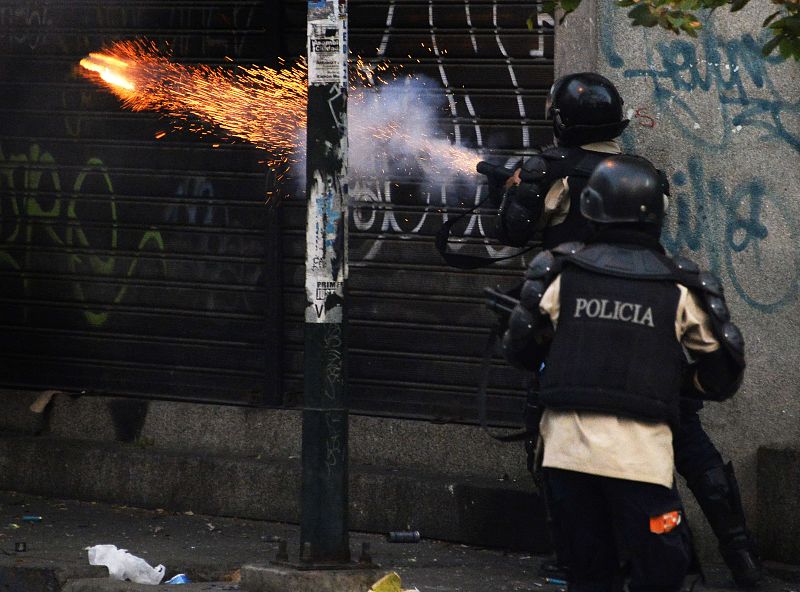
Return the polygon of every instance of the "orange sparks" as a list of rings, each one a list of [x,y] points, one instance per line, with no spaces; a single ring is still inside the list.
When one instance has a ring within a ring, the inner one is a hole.
[[[80,61],[83,75],[95,81],[103,81],[112,92],[122,100],[124,106],[135,111],[156,111],[183,122],[174,129],[186,129],[203,134],[214,133],[244,140],[270,152],[269,165],[300,159],[305,139],[307,90],[307,68],[303,59],[288,67],[280,60],[282,67],[278,70],[263,66],[188,66],[175,63],[150,41],[118,41],[102,52],[92,53]],[[431,163],[436,163],[434,173],[449,175],[456,173],[471,175],[479,158],[474,151],[450,144],[446,139],[426,137],[406,131],[408,114],[401,113],[376,125],[373,118],[359,116],[363,109],[350,109],[349,123],[351,142],[366,139],[374,148],[372,155],[392,157],[388,144],[404,143],[407,153],[415,153],[431,173]],[[398,77],[398,70],[387,63],[370,64],[357,57],[351,69],[352,102],[356,107],[375,106],[374,100],[367,100],[370,89],[387,85]],[[167,132],[159,131],[155,138],[161,139]],[[359,163],[351,161],[357,175]]]
[[[204,123],[217,126],[232,137],[243,139],[259,147],[280,152],[291,152],[298,144],[298,136],[305,127],[305,112],[307,89],[305,64],[301,62],[293,67],[280,70],[262,67],[231,67],[187,66],[174,63],[151,43],[143,41],[125,41],[116,43],[102,53],[93,53],[79,62],[85,76],[96,81],[99,77],[122,100],[124,106],[135,111],[153,110],[181,120],[192,114]],[[201,126],[191,125],[189,129],[203,133],[209,132]]]

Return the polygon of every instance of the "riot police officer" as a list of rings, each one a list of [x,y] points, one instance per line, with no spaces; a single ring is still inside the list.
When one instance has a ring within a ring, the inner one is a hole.
[[[621,153],[616,139],[629,123],[623,114],[623,101],[614,85],[604,77],[594,73],[576,73],[559,78],[551,87],[546,106],[547,117],[552,120],[555,146],[526,160],[508,181],[498,217],[498,237],[511,245],[523,245],[540,231],[544,249],[552,249],[565,242],[586,240],[593,233],[589,223],[581,213],[579,197],[596,165],[610,154]],[[738,585],[748,587],[757,584],[762,578],[761,566],[753,540],[747,528],[737,483],[731,463],[726,464],[703,428],[698,413],[703,406],[702,400],[688,396],[681,398],[679,424],[673,429],[676,469],[686,480],[718,539],[721,554]],[[526,425],[534,437],[528,440],[529,466],[541,411],[534,397],[526,404]],[[658,171],[664,193],[669,194],[668,183],[664,175]]]
[[[550,90],[546,104],[546,117],[552,121],[555,145],[525,160],[506,183],[507,188],[498,213],[498,237],[502,242],[515,246],[522,246],[528,242],[535,232],[540,231],[544,248],[549,249],[563,242],[581,240],[588,238],[589,229],[578,208],[580,194],[595,166],[608,155],[621,153],[616,139],[630,123],[622,114],[623,101],[614,85],[603,76],[593,73],[579,73],[565,76],[555,81]]]
[[[513,365],[533,370],[546,361],[539,386],[544,412],[541,421],[544,471],[556,536],[568,567],[571,592],[611,591],[620,565],[625,564],[630,591],[679,591],[690,560],[683,511],[673,482],[674,462],[671,433],[680,420],[680,396],[685,376],[689,385],[683,392],[699,399],[723,400],[737,392],[745,366],[742,336],[730,320],[719,282],[687,260],[668,258],[658,242],[665,209],[661,176],[646,159],[622,155],[607,158],[596,167],[581,194],[579,207],[593,231],[586,244],[565,243],[537,255],[527,270],[520,297],[503,338],[504,355]],[[684,348],[694,359],[688,369]]]

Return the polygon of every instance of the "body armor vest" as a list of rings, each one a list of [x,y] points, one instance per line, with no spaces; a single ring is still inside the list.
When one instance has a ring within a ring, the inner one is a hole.
[[[673,279],[662,277],[635,278],[606,274],[586,268],[576,261],[572,265],[567,257],[561,274],[560,309],[558,324],[541,380],[540,398],[543,405],[556,409],[595,411],[630,417],[648,421],[665,421],[675,424],[678,420],[678,404],[681,379],[686,363],[684,353],[675,333],[675,321],[680,292]]]

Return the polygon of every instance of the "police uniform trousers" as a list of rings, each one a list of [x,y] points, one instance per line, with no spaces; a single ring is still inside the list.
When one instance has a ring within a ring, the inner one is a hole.
[[[681,397],[680,402],[680,423],[673,428],[673,443],[676,471],[691,484],[698,482],[704,473],[713,468],[723,466],[724,462],[721,455],[702,426],[698,412],[703,408],[703,402],[699,400]]]
[[[671,592],[680,590],[691,561],[689,535],[684,519],[665,528],[658,518],[678,510],[683,517],[683,509],[676,489],[648,483],[613,478],[553,468],[544,468],[549,506],[555,529],[553,535],[569,571],[569,592],[612,592],[620,582],[620,573],[627,575],[629,592]]]

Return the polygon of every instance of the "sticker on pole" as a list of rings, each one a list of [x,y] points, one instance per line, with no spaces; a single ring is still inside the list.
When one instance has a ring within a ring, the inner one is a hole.
[[[346,253],[346,219],[341,195],[331,187],[327,187],[319,175],[315,175],[314,180],[309,189],[311,197],[308,204],[306,235],[306,300],[305,321],[309,323],[341,323],[343,318],[344,284],[347,276]]]
[[[308,75],[309,84],[344,84],[344,56],[342,40],[342,27],[340,23],[328,24],[309,23],[308,48]]]
[[[345,35],[346,21],[345,15],[340,15],[338,0],[309,0],[308,5],[307,51],[308,63],[308,81],[310,85],[317,84],[346,84],[346,39]]]

